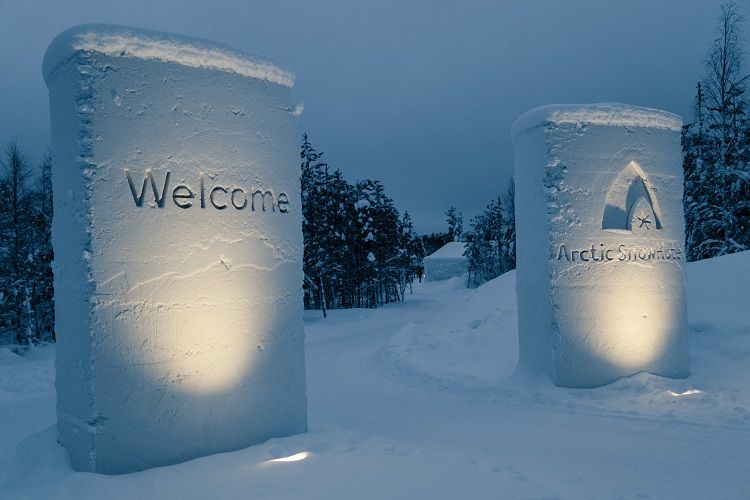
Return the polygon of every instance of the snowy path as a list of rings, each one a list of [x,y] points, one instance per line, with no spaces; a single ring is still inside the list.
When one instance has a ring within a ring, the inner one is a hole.
[[[71,472],[64,451],[54,443],[53,347],[38,349],[25,359],[0,348],[0,498],[176,498],[680,498],[749,498],[750,490],[750,321],[742,303],[710,303],[710,290],[695,299],[707,307],[697,310],[691,333],[694,375],[679,382],[643,374],[595,390],[558,389],[542,378],[519,374],[508,377],[515,362],[515,316],[512,274],[472,292],[452,283],[420,287],[406,302],[374,310],[334,311],[325,321],[316,313],[306,313],[309,412],[310,432],[249,448],[129,475],[107,476]],[[743,294],[750,273],[727,270],[725,288]],[[692,274],[699,280],[720,278],[722,269],[714,266]],[[302,460],[287,463],[269,460],[307,452]],[[750,252],[740,264],[750,264]]]
[[[366,369],[395,330],[408,322],[417,324],[446,305],[439,300],[424,305],[415,301],[372,313],[363,323],[372,325],[337,337],[337,347],[332,349],[329,340],[311,340],[309,347],[311,415],[311,427],[333,422],[347,430],[363,432],[398,443],[420,453],[451,456],[457,463],[452,479],[458,486],[472,472],[494,478],[495,489],[477,493],[488,498],[520,495],[536,497],[595,498],[741,498],[750,492],[750,427],[719,428],[714,426],[600,412],[583,411],[563,405],[550,406],[516,401],[507,393],[498,391],[486,398],[449,393],[425,392],[401,386],[399,379],[390,379]],[[334,350],[346,355],[340,357],[330,356]],[[381,324],[378,316],[388,317]],[[441,490],[431,492],[441,497]]]

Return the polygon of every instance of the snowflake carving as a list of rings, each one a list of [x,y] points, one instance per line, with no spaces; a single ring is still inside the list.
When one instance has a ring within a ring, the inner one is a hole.
[[[648,230],[650,230],[650,224],[654,223],[650,218],[650,214],[640,211],[636,216],[637,221],[639,223],[637,227],[640,228],[644,227]]]

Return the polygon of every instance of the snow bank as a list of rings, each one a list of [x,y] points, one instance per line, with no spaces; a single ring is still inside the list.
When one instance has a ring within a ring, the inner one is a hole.
[[[57,351],[58,432],[76,469],[110,473],[128,472],[242,447],[307,429],[301,289],[301,214],[296,122],[290,107],[290,89],[277,71],[226,47],[165,34],[108,26],[84,26],[67,31],[54,41],[45,59],[45,75],[50,93],[53,156],[55,280]]]
[[[664,112],[624,105],[598,104],[577,106],[546,107],[524,114],[515,126],[517,253],[520,350],[521,363],[533,370],[546,372],[558,385],[591,388],[643,370],[670,377],[685,377],[689,372],[684,276],[684,222],[682,204],[682,171],[679,118]]]
[[[599,413],[653,416],[676,421],[718,425],[750,425],[750,369],[746,366],[750,353],[750,317],[747,312],[746,298],[750,292],[750,251],[687,264],[687,287],[692,373],[688,378],[675,380],[642,372],[601,387],[586,390],[555,387],[549,379],[518,366],[517,314],[515,301],[516,271],[508,273],[486,283],[474,291],[439,289],[429,282],[419,289],[414,300],[422,300],[422,296],[444,297],[445,305],[438,308],[424,321],[414,321],[400,328],[381,353],[381,367],[403,382],[431,391],[482,394],[488,397],[509,397],[513,400]]]
[[[492,387],[510,375],[516,367],[518,358],[517,313],[513,302],[515,295],[515,272],[509,272],[474,289],[466,289],[466,280],[461,280],[459,287],[444,287],[442,283],[426,283],[417,293],[441,294],[453,299],[430,319],[427,324],[409,323],[400,328],[390,341],[383,353],[389,365],[406,379],[411,378],[425,381],[434,388],[446,389],[452,387],[458,390]]]
[[[750,302],[748,291],[750,280],[750,252],[748,251],[690,263],[688,267],[687,281],[688,287],[688,315],[691,324],[697,327],[704,325],[719,325],[733,328],[748,324],[748,306]]]
[[[459,242],[449,242],[432,254],[424,258],[424,264],[425,276],[427,281],[439,281],[463,275],[468,272],[468,263],[467,259],[464,255],[465,247],[465,243]]]
[[[45,80],[49,81],[56,69],[67,60],[83,53],[96,53],[113,57],[129,57],[173,63],[195,68],[203,68],[231,72],[241,76],[259,79],[289,87],[294,85],[294,74],[276,63],[251,54],[245,53],[225,45],[201,39],[121,26],[93,24],[76,26],[62,33],[52,43],[45,54],[43,69]]]

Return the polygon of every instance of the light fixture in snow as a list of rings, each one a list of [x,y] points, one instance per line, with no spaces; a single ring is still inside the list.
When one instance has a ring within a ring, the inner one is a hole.
[[[298,453],[285,457],[278,458],[269,460],[269,462],[295,462],[303,460],[309,457],[309,452],[305,451]]]
[[[667,392],[672,396],[676,397],[680,397],[698,394],[702,394],[702,391],[695,389],[688,389],[688,390],[678,393],[671,390]]]

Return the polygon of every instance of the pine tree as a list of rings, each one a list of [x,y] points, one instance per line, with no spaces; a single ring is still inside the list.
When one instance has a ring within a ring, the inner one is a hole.
[[[4,324],[14,332],[16,343],[26,344],[30,338],[29,321],[29,303],[28,254],[29,238],[28,229],[29,225],[28,208],[28,185],[29,171],[27,161],[15,142],[11,142],[6,149],[5,160],[1,164],[3,170],[0,179],[2,198],[0,229],[1,247],[3,252],[0,291],[3,300]]]
[[[475,287],[515,268],[515,221],[514,204],[515,188],[512,180],[505,194],[490,202],[484,212],[472,219],[472,229],[467,241],[465,254],[468,262],[469,277],[467,286]]]
[[[515,269],[516,265],[516,260],[515,256],[516,246],[515,211],[515,185],[514,180],[512,177],[506,192],[501,201],[502,213],[502,222],[501,229],[498,241],[500,242],[500,268],[502,273]]]
[[[453,240],[448,233],[434,233],[422,235],[420,238],[426,255],[430,255],[444,246],[444,245]],[[470,233],[466,235],[470,238]]]
[[[696,260],[744,250],[750,248],[750,130],[747,114],[746,84],[747,76],[743,74],[742,63],[743,56],[741,30],[743,20],[735,3],[731,2],[722,6],[716,38],[706,60],[706,75],[697,87],[695,103],[695,120],[683,128],[682,138],[685,185],[686,252],[689,260]]]
[[[401,264],[403,270],[402,275],[402,299],[407,285],[411,287],[415,277],[421,278],[423,270],[423,260],[425,256],[425,251],[421,239],[414,230],[412,221],[409,213],[405,210],[401,223],[402,240],[401,247],[404,259]]]
[[[53,212],[53,198],[51,177],[52,159],[49,152],[44,156],[40,171],[40,176],[32,195],[35,200],[30,215],[30,252],[31,264],[29,269],[31,285],[30,303],[31,307],[31,322],[35,339],[42,340],[49,336],[54,340],[54,298],[52,264],[54,255],[51,239],[51,227]]]
[[[303,235],[304,245],[303,258],[305,303],[307,307],[321,308],[325,318],[326,312],[325,289],[322,282],[325,263],[324,248],[322,242],[324,225],[321,188],[323,183],[324,169],[326,165],[320,160],[322,154],[316,153],[305,133],[300,154],[301,160],[301,189],[303,224]]]
[[[463,233],[463,213],[452,205],[446,212],[446,220],[448,224],[448,235],[449,241],[460,241]]]
[[[357,262],[358,266],[358,279],[361,289],[360,293],[362,298],[359,307],[377,307],[379,295],[378,283],[384,261],[383,256],[385,244],[385,235],[380,233],[379,211],[381,210],[382,185],[376,181],[368,179],[357,183],[357,199],[356,204],[357,216],[358,238],[360,242]]]
[[[322,309],[325,318],[328,309],[344,307],[376,307],[381,304],[404,299],[406,287],[421,270],[422,249],[421,242],[414,232],[408,213],[402,218],[379,181],[368,179],[351,186],[338,169],[331,173],[305,134],[301,149],[301,172],[304,249],[304,304],[307,309]]]

